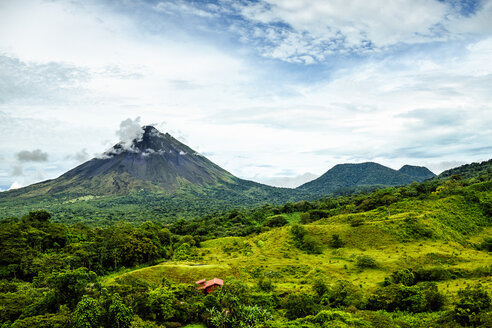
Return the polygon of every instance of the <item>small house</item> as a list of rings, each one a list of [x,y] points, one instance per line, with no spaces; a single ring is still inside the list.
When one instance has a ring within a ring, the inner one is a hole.
[[[222,286],[223,286],[223,280],[218,278],[214,278],[211,280],[206,281],[206,279],[204,279],[194,282],[198,285],[197,289],[199,290],[203,290],[203,293],[207,294]]]

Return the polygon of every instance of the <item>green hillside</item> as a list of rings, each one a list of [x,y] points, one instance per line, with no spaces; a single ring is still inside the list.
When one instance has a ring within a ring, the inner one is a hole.
[[[201,323],[208,327],[488,327],[492,321],[491,295],[492,291],[492,174],[488,172],[466,179],[435,180],[379,190],[372,193],[285,204],[281,206],[267,205],[248,210],[236,210],[186,221],[180,220],[170,225],[146,222],[138,226],[121,223],[105,228],[90,228],[80,224],[69,226],[50,222],[48,212],[34,212],[20,219],[0,221],[0,305],[0,320],[7,327],[77,327],[90,322],[93,327],[175,327]],[[223,278],[225,285],[208,296],[196,291],[194,280]]]
[[[492,168],[492,158],[491,160],[462,165],[458,167],[447,170],[439,174],[438,178],[448,178],[458,174],[460,178],[470,179],[481,175],[485,175],[491,172]]]
[[[427,169],[422,167],[408,166],[404,166],[398,171],[376,163],[370,162],[357,164],[340,164],[336,165],[318,178],[312,181],[306,183],[298,187],[297,190],[305,191],[320,197],[332,193],[339,193],[344,190],[373,189],[388,186],[396,186],[408,184],[414,181],[422,181],[435,175]]]

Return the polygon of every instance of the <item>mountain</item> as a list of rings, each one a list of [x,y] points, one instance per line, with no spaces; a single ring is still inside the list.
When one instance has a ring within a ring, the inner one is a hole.
[[[167,133],[163,134],[151,126],[144,126],[143,134],[129,145],[118,143],[99,158],[94,158],[65,173],[57,179],[40,183],[28,189],[19,189],[18,193],[25,196],[41,192],[51,195],[65,193],[81,196],[89,194],[95,196],[117,194],[122,195],[143,188],[171,194],[186,185],[197,186],[207,186],[234,182],[234,176],[213,163]]]
[[[447,170],[438,175],[437,178],[442,179],[451,178],[449,177],[458,175],[462,178],[468,179],[469,178],[477,178],[481,176],[486,176],[492,174],[492,158],[490,160],[468,164],[463,165],[458,167]]]
[[[426,167],[418,166],[405,165],[397,171],[399,171],[399,172],[407,175],[412,177],[416,179],[416,181],[421,181],[435,177],[436,175]]]
[[[300,186],[296,189],[320,196],[325,195],[344,189],[357,187],[359,188],[381,186],[395,186],[408,184],[414,181],[422,181],[432,174],[427,168],[411,166],[406,165],[398,171],[382,165],[372,162],[367,162],[358,164],[340,164],[336,165],[318,178]]]
[[[197,216],[245,206],[254,206],[266,203],[280,203],[311,198],[305,192],[290,189],[273,187],[241,179],[234,176],[170,135],[161,133],[152,126],[144,126],[140,137],[136,138],[130,144],[118,143],[98,158],[94,158],[80,165],[57,178],[7,192],[0,193],[0,218],[15,215],[21,215],[30,210],[42,208],[47,208],[62,221],[96,221],[101,219],[139,221],[158,218],[165,221],[170,218]]]

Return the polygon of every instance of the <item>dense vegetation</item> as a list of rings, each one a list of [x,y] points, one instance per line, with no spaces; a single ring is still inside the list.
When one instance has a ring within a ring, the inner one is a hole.
[[[404,187],[383,189],[363,194],[264,206],[246,210],[233,210],[221,215],[209,215],[191,220],[179,220],[174,223],[144,222],[138,225],[121,222],[107,227],[92,227],[79,223],[68,225],[54,222],[50,213],[44,210],[34,211],[20,218],[13,217],[0,221],[0,326],[6,327],[178,327],[194,323],[214,327],[457,327],[465,326],[486,327],[492,326],[491,290],[492,170],[481,171],[468,179],[453,174],[450,178],[410,184]],[[214,277],[224,278],[225,286],[206,296],[195,289],[194,280]]]
[[[420,167],[405,165],[399,170],[395,170],[377,163],[371,162],[356,164],[339,164],[330,169],[320,177],[312,181],[305,183],[296,189],[302,190],[318,196],[328,195],[341,189],[357,187],[386,186],[399,186],[408,184],[414,181],[420,182],[435,176],[431,171],[424,167]]]

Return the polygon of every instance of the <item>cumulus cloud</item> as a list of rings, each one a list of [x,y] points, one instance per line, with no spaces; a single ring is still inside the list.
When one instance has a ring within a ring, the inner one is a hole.
[[[491,32],[490,17],[492,6],[489,0],[470,6],[458,1],[414,0],[389,1],[341,0],[260,0],[247,2],[239,2],[232,6],[246,21],[233,23],[232,29],[237,32],[245,43],[254,44],[263,56],[274,58],[289,62],[312,64],[315,60],[321,62],[333,55],[342,54],[346,55],[354,53],[360,54],[377,53],[391,47],[396,46],[445,41],[457,39],[464,34],[484,35]]]
[[[142,127],[140,122],[141,118],[139,116],[133,120],[130,118],[123,120],[120,124],[119,130],[116,131],[116,135],[119,137],[121,145],[126,149],[130,149],[134,139],[135,140],[139,141],[142,139],[144,131]]]
[[[36,149],[32,151],[25,150],[21,151],[16,154],[17,160],[21,162],[44,162],[48,161],[48,154],[44,152],[43,153],[40,149]]]

